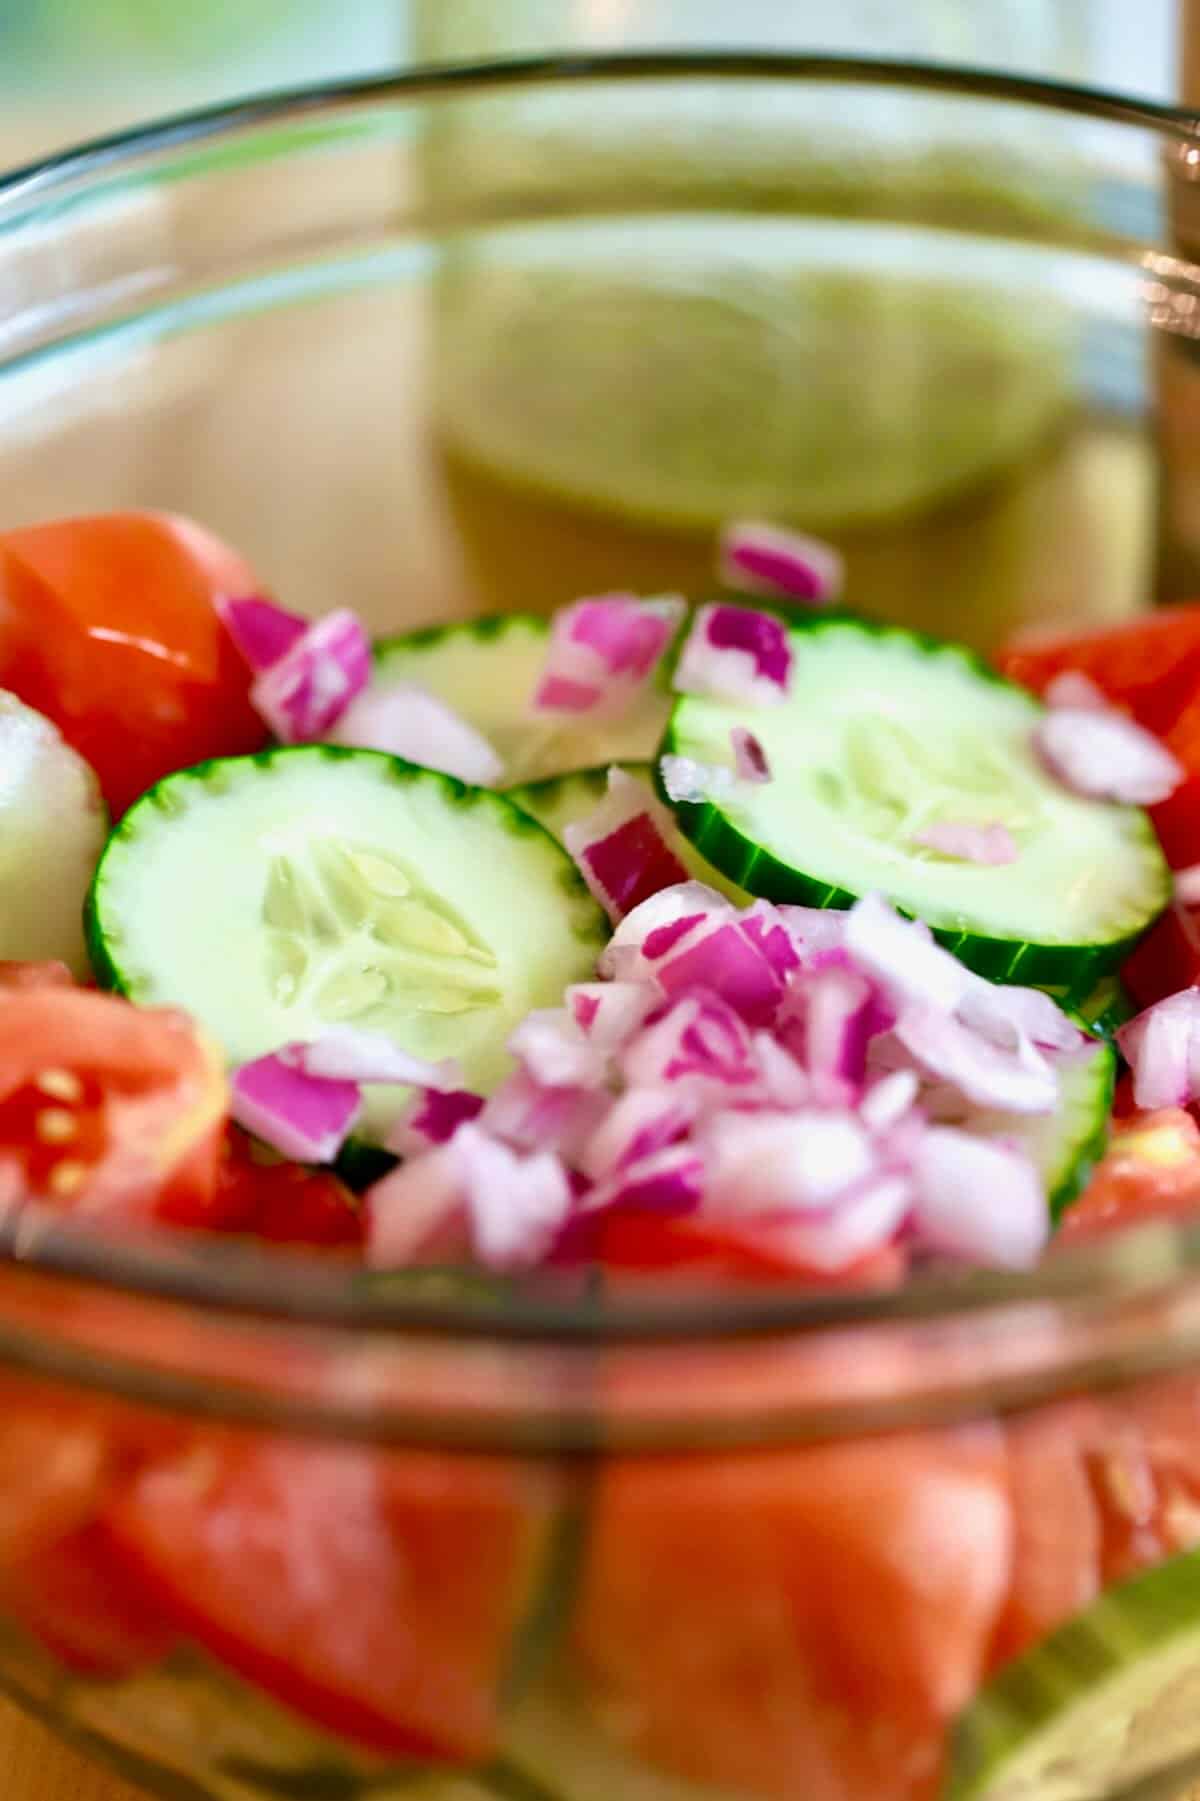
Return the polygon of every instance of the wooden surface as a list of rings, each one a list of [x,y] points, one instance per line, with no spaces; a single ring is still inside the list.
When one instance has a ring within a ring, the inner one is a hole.
[[[146,1801],[144,1794],[77,1755],[8,1702],[0,1698],[0,1789],[5,1801],[140,1801]]]

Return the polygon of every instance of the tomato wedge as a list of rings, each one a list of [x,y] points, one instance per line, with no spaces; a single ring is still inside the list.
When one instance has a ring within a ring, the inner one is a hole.
[[[106,1526],[140,1591],[152,1595],[185,1635],[309,1720],[392,1756],[459,1762],[478,1760],[493,1750],[510,1644],[543,1563],[546,1535],[559,1499],[556,1484],[541,1472],[481,1459],[302,1444],[210,1434],[184,1455],[141,1474],[107,1514]]]
[[[263,1161],[244,1132],[231,1125],[227,1130],[210,1217],[205,1223],[214,1229],[253,1236],[273,1243],[347,1249],[362,1245],[365,1233],[365,1219],[355,1196],[331,1171],[314,1169],[286,1161]]]
[[[592,1258],[604,1269],[609,1288],[658,1289],[668,1280],[698,1284],[796,1285],[816,1289],[889,1289],[902,1285],[908,1259],[902,1247],[887,1246],[836,1272],[816,1270],[799,1255],[785,1221],[727,1221],[659,1213],[617,1210],[599,1217],[590,1250]]]
[[[77,1674],[115,1681],[154,1665],[169,1652],[176,1639],[176,1624],[130,1581],[103,1528],[90,1523],[29,1558],[0,1570],[0,1606],[11,1613],[58,1661]]]
[[[164,1010],[142,1010],[116,997],[53,985],[8,991],[0,1000],[0,1198],[13,1205],[31,1196],[67,1210],[80,1205],[111,1220],[163,1219],[183,1224],[201,1224],[212,1204],[224,1121],[226,1086],[220,1054],[183,1015]]]
[[[1156,1221],[1200,1219],[1200,1130],[1191,1116],[1181,1109],[1166,1109],[1150,1114],[1138,1114],[1116,1123],[1108,1151],[1094,1170],[1085,1192],[1064,1212],[1056,1242],[1065,1245],[1098,1239],[1116,1230]]]
[[[265,742],[266,729],[249,702],[250,674],[213,608],[217,596],[252,594],[259,586],[254,573],[236,553],[190,521],[164,515],[129,513],[52,522],[0,533],[0,683],[56,722],[65,737],[95,769],[109,807],[117,814],[166,773],[212,756],[254,751]]]
[[[688,1779],[787,1801],[913,1801],[936,1791],[947,1722],[975,1691],[1009,1578],[1010,1530],[1003,1437],[988,1428],[956,1433],[918,1433],[783,1452],[611,1462],[600,1473],[578,1627],[581,1654],[602,1698],[648,1756]]]

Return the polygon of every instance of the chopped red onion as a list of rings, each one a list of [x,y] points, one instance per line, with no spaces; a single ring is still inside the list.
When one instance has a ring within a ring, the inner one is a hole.
[[[1174,873],[1174,895],[1177,902],[1184,906],[1191,907],[1200,906],[1200,865],[1194,865]]]
[[[1090,710],[1107,710],[1110,705],[1108,697],[1091,678],[1079,671],[1064,671],[1053,678],[1047,686],[1042,696],[1046,705],[1052,708],[1070,708]]]
[[[607,795],[589,816],[566,826],[562,837],[592,893],[615,921],[660,890],[687,882],[687,872],[671,848],[672,823],[669,815],[645,785],[615,767],[609,771]]]
[[[734,784],[734,772],[726,767],[704,763],[687,757],[668,753],[659,758],[659,769],[664,789],[672,803],[704,803],[731,792]]]
[[[1023,1038],[1044,1052],[1076,1052],[1093,1044],[1091,1037],[1073,1024],[1049,996],[1038,990],[994,983],[973,974],[956,1011],[962,1022],[1003,1048],[1016,1049]]]
[[[637,1161],[628,1163],[588,1191],[581,1204],[581,1211],[586,1213],[618,1208],[627,1208],[673,1215],[692,1213],[700,1209],[705,1193],[705,1164],[694,1145],[681,1143],[665,1147]]]
[[[917,923],[901,918],[879,894],[867,894],[848,911],[844,931],[844,945],[854,961],[880,984],[897,1011],[909,1003],[928,1004],[949,1013],[957,1007],[971,981],[968,973],[955,957],[934,943],[926,930]]]
[[[769,596],[775,595],[812,604],[832,602],[843,586],[844,566],[840,554],[829,544],[800,533],[761,522],[731,522],[722,529],[719,546],[719,576],[724,585],[734,590]]]
[[[674,595],[644,601],[631,594],[615,594],[580,600],[558,612],[553,619],[547,658],[532,702],[536,711],[579,713],[599,710],[609,714],[625,710],[656,668],[686,611],[686,602]]]
[[[947,857],[986,866],[1001,866],[1015,861],[1018,854],[1017,844],[1007,826],[995,821],[985,825],[964,821],[944,820],[932,823],[914,835],[914,842]]]
[[[845,1104],[854,1097],[865,1079],[867,1050],[871,1038],[890,1022],[890,1013],[883,1009],[872,980],[848,963],[841,952],[832,953],[839,960],[804,970],[790,990],[781,1031],[782,1040],[796,1053],[820,1094],[832,1104]]]
[[[792,653],[785,624],[776,615],[735,606],[712,604],[699,608],[675,671],[673,686],[678,690],[751,705],[779,704],[787,697],[791,681]]]
[[[879,1159],[870,1135],[852,1113],[809,1109],[782,1113],[719,1113],[702,1123],[699,1134],[710,1166],[706,1203],[718,1214],[764,1215],[826,1209],[877,1174]]]
[[[906,1220],[912,1201],[911,1183],[907,1175],[883,1173],[862,1185],[852,1196],[823,1212],[793,1214],[773,1240],[781,1251],[784,1247],[796,1262],[830,1274],[846,1268],[891,1242]]]
[[[451,1089],[462,1081],[462,1072],[454,1060],[434,1062],[411,1055],[385,1034],[344,1025],[325,1028],[313,1042],[287,1044],[278,1054],[283,1062],[309,1076],[362,1083],[407,1084],[433,1089]]]
[[[710,920],[716,922],[737,918],[736,910],[726,898],[700,882],[683,881],[656,892],[632,910],[617,924],[611,939],[599,958],[600,974],[626,980],[645,981],[653,978],[653,960],[680,941],[684,933],[678,929],[684,921],[689,932]],[[654,956],[647,956],[646,946],[654,945]]]
[[[401,1166],[371,1186],[362,1197],[366,1224],[366,1259],[372,1267],[385,1269],[420,1264],[464,1262],[472,1250],[471,1235],[460,1171],[448,1145]]]
[[[593,1087],[555,1086],[539,1083],[523,1069],[518,1069],[488,1098],[480,1118],[488,1132],[521,1150],[550,1149],[572,1162],[604,1116],[611,1097]]]
[[[630,1088],[615,1100],[579,1154],[579,1167],[592,1180],[599,1181],[633,1163],[637,1163],[674,1143],[687,1134],[699,1110],[694,1099],[676,1090]]]
[[[473,786],[496,786],[503,774],[503,763],[488,741],[445,703],[416,686],[405,684],[371,684],[351,702],[328,734],[333,743],[378,750],[451,775]]]
[[[522,1158],[474,1123],[461,1127],[440,1155],[452,1156],[460,1175],[476,1253],[489,1266],[500,1270],[527,1267],[539,1262],[552,1245],[573,1205],[572,1188],[561,1160],[546,1149]]]
[[[913,1224],[919,1242],[931,1250],[980,1264],[1016,1268],[1031,1267],[1045,1247],[1050,1231],[1049,1209],[1034,1164],[1014,1150],[954,1128],[932,1127],[924,1134],[915,1159]]]
[[[785,980],[800,966],[801,958],[792,934],[779,909],[769,902],[758,900],[734,915],[738,928],[763,956],[781,980]]]
[[[368,685],[371,668],[371,645],[359,618],[349,610],[340,609],[311,624],[280,659],[259,674],[250,692],[253,705],[276,737],[283,743],[311,742],[323,738],[359,693]]]
[[[595,1045],[610,1055],[637,1032],[650,1012],[659,1004],[659,995],[644,982],[614,980],[606,982],[575,984],[567,990],[566,999],[577,1025]]]
[[[1034,730],[1033,744],[1043,764],[1056,779],[1079,796],[1150,807],[1167,799],[1184,779],[1185,771],[1165,745],[1131,719],[1114,709],[1096,710],[1078,707],[1060,707],[1042,716]]]
[[[358,1113],[362,1096],[357,1082],[328,1079],[305,1074],[274,1053],[242,1065],[231,1078],[230,1114],[236,1122],[290,1159],[310,1163],[329,1163],[336,1157]]]
[[[677,1084],[698,1101],[716,1100],[722,1104],[756,1093],[761,1080],[748,1027],[734,1010],[714,995],[687,994],[651,1015],[645,1027],[622,1051],[619,1062],[627,1083],[635,1088]]]
[[[746,1022],[757,1027],[771,1025],[784,992],[784,982],[769,959],[740,928],[740,921],[706,923],[702,930],[689,934],[682,946],[656,963],[653,976],[664,994],[671,996],[702,988],[726,1001]]]
[[[848,914],[838,909],[822,909],[783,904],[774,909],[778,918],[788,932],[801,957],[807,958],[826,950],[840,949],[843,945]]]
[[[920,1080],[913,1070],[901,1068],[879,1078],[868,1088],[859,1105],[859,1116],[870,1132],[879,1133],[889,1131],[908,1115],[916,1104],[920,1088]]]
[[[450,1140],[460,1126],[478,1117],[485,1104],[482,1096],[465,1089],[422,1089],[405,1115],[393,1125],[386,1138],[386,1149],[402,1157],[411,1157]]]
[[[746,728],[740,725],[731,727],[730,736],[734,757],[734,766],[737,779],[751,784],[765,784],[773,779],[770,764],[765,750],[758,737]]]
[[[218,596],[214,608],[252,672],[259,673],[277,663],[308,629],[308,620],[281,607],[264,595],[241,597]]]
[[[759,1031],[753,1035],[753,1052],[759,1066],[764,1104],[771,1108],[788,1110],[806,1106],[813,1100],[813,1083],[801,1064],[771,1032]]]
[[[1118,1029],[1116,1039],[1133,1072],[1134,1099],[1138,1107],[1148,1111],[1189,1104],[1200,1097],[1200,987],[1190,987],[1158,1002]]]
[[[1023,1040],[1015,1050],[1008,1050],[938,1008],[917,1003],[903,1009],[893,1030],[897,1039],[922,1069],[950,1085],[977,1107],[1026,1114],[1052,1113],[1059,1102],[1059,1084],[1055,1070],[1031,1044]]]
[[[535,1082],[546,1087],[588,1088],[603,1085],[606,1074],[605,1051],[579,1027],[566,1009],[541,1009],[528,1013],[508,1039],[508,1049]]]

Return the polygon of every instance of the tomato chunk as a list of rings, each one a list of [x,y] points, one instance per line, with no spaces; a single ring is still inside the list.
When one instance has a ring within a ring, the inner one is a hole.
[[[557,1500],[556,1484],[536,1471],[472,1458],[405,1453],[390,1458],[370,1450],[211,1434],[183,1455],[141,1474],[110,1511],[105,1522],[140,1590],[150,1593],[188,1637],[303,1716],[389,1755],[458,1762],[479,1759],[492,1749],[511,1639],[541,1568],[546,1531]]]
[[[314,1169],[287,1161],[262,1161],[245,1133],[230,1125],[218,1171],[212,1213],[207,1223],[215,1229],[251,1235],[274,1243],[334,1248],[362,1246],[365,1230],[364,1216],[355,1196],[331,1171]]]
[[[1185,1219],[1200,1213],[1200,1130],[1191,1116],[1181,1109],[1166,1109],[1150,1114],[1142,1113],[1115,1123],[1112,1141],[1104,1158],[1097,1165],[1083,1194],[1065,1210],[1056,1242],[1066,1244],[1094,1240],[1120,1229],[1154,1221]]]
[[[266,729],[249,702],[250,674],[213,607],[217,596],[254,593],[259,584],[249,565],[216,538],[187,520],[146,512],[53,521],[0,534],[0,683],[56,722],[66,739],[95,769],[108,804],[117,815],[162,775],[208,757],[254,751],[266,741]]]
[[[1091,632],[1033,635],[1015,641],[1000,652],[996,660],[1003,674],[1040,694],[1057,675],[1073,670],[1085,674],[1114,702],[1125,707],[1146,728],[1161,735],[1169,733],[1186,709],[1200,701],[1200,608],[1200,604],[1156,611],[1115,626]]]
[[[666,1279],[714,1284],[790,1284],[818,1289],[849,1288],[894,1288],[902,1284],[908,1263],[902,1247],[887,1246],[834,1273],[815,1269],[797,1253],[785,1221],[722,1221],[649,1212],[615,1210],[599,1217],[590,1251],[593,1259],[603,1267],[609,1287],[661,1286]]]
[[[791,1451],[712,1457],[613,1461],[601,1471],[579,1622],[580,1648],[601,1695],[644,1753],[693,1781],[788,1801],[913,1801],[936,1791],[947,1722],[974,1692],[1008,1584],[1011,1540],[1003,1440],[986,1428],[962,1433],[919,1433]]]
[[[30,1196],[67,1209],[82,1204],[110,1219],[143,1220],[155,1217],[183,1224],[199,1223],[213,1203],[227,1088],[219,1054],[182,1015],[163,1010],[143,1010],[113,996],[53,985],[9,991],[0,1002],[0,1196],[11,1205]]]

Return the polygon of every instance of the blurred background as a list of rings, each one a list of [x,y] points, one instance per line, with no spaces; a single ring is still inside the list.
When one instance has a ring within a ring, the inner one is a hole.
[[[0,160],[10,163],[125,123],[263,88],[381,70],[412,55],[481,54],[545,44],[734,40],[976,60],[1023,71],[1067,75],[1163,98],[1175,92],[1175,0],[837,0],[585,0],[311,0],[0,0]]]

